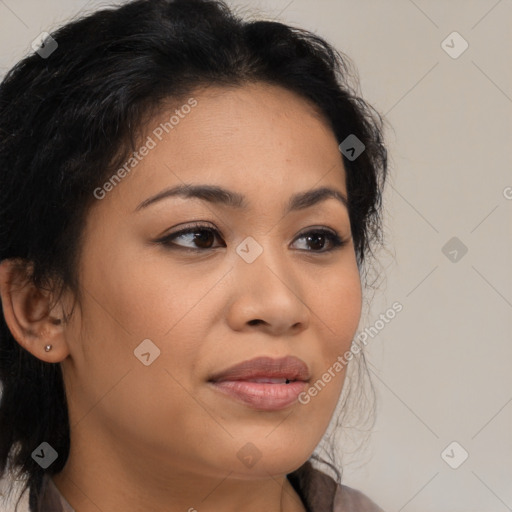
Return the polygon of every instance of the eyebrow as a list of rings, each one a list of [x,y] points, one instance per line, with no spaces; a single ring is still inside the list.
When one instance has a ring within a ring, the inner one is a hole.
[[[247,209],[248,205],[246,197],[238,193],[216,185],[198,184],[182,184],[164,190],[140,203],[134,211],[135,212],[139,211],[161,200],[171,197],[195,198],[215,204],[225,205],[238,210]],[[341,191],[328,187],[318,188],[294,194],[290,199],[285,209],[285,214],[294,211],[302,210],[308,208],[328,199],[334,198],[338,201],[348,210],[348,202],[346,197]]]

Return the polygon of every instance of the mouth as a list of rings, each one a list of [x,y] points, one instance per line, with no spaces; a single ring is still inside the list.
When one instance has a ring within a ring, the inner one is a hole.
[[[293,356],[289,356],[278,359],[267,357],[260,357],[240,363],[214,375],[208,381],[213,389],[238,402],[257,410],[274,411],[286,408],[297,402],[298,397],[304,390],[311,377],[307,365],[301,360]]]

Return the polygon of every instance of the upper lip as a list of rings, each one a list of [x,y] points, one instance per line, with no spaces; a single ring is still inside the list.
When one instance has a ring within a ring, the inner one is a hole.
[[[284,378],[289,380],[308,381],[310,378],[310,373],[308,367],[304,361],[294,356],[287,356],[281,358],[259,357],[239,363],[213,375],[208,381],[220,382],[225,381],[244,380],[260,378]]]

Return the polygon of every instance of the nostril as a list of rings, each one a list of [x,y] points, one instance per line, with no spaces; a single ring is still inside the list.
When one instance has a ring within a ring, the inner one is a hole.
[[[250,326],[251,325],[256,325],[262,322],[262,320],[258,319],[254,319],[256,320],[252,320],[248,322]]]

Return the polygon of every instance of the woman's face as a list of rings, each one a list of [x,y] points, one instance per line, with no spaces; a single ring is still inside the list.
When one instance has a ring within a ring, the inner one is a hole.
[[[345,173],[337,140],[326,123],[314,113],[308,102],[277,86],[253,84],[234,89],[211,88],[193,95],[198,105],[180,110],[179,105],[150,122],[142,143],[152,147],[138,155],[138,164],[90,209],[80,261],[80,285],[84,288],[82,307],[76,310],[65,333],[69,356],[61,362],[68,396],[72,441],[71,459],[110,469],[119,461],[143,471],[156,469],[216,476],[231,473],[231,478],[261,478],[291,472],[305,462],[326,431],[342,388],[345,370],[337,374],[308,404],[280,399],[284,385],[307,390],[349,348],[361,317],[361,284],[353,246],[348,212],[342,202],[333,197],[286,211],[292,197],[326,186],[346,197]],[[282,358],[286,356],[301,358],[309,372],[309,384],[214,384],[209,379],[234,365],[257,357]],[[183,184],[217,186],[244,197],[244,207],[203,195],[203,198],[167,196],[144,206],[140,204],[170,188]],[[178,108],[182,116],[167,134],[161,127]],[[329,235],[318,234],[319,228],[336,233],[348,244],[337,248]],[[164,237],[199,223],[204,228],[163,240]],[[222,389],[241,389],[233,396]],[[259,396],[264,385],[267,398]]]

